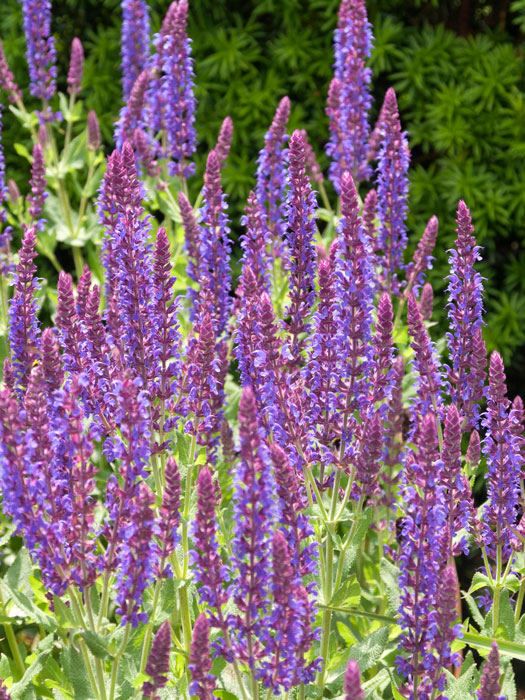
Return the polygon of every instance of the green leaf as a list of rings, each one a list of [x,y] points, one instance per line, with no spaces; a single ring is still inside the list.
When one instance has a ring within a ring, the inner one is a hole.
[[[29,580],[32,570],[32,564],[28,550],[23,546],[18,552],[13,562],[9,567],[5,576],[5,580],[10,589],[22,591],[28,598],[33,599],[33,594]]]
[[[361,672],[368,670],[377,664],[388,644],[389,636],[389,627],[381,627],[370,634],[360,643],[351,648],[350,657],[354,659],[358,662]]]
[[[26,159],[31,163],[32,161],[32,157],[25,145],[24,145],[20,143],[14,143],[13,146],[17,154]]]
[[[396,614],[399,609],[400,603],[400,596],[398,580],[399,578],[399,570],[396,566],[386,559],[382,559],[380,566],[380,576],[386,588],[388,603],[388,611],[392,614]]]
[[[475,666],[471,666],[466,672],[456,679],[454,675],[445,669],[445,674],[447,685],[447,694],[451,700],[463,700],[468,697],[471,697],[474,691],[479,685],[479,677],[480,675]]]
[[[61,653],[61,661],[65,674],[73,689],[75,700],[92,700],[95,696],[83,658],[79,652],[72,646],[65,648]]]
[[[63,600],[55,595],[53,597],[54,613],[59,627],[66,628],[76,628],[76,623],[73,614],[69,607],[62,601]]]
[[[52,650],[54,642],[53,635],[48,635],[40,642],[37,648],[39,652],[31,665],[25,672],[21,680],[14,684],[10,690],[10,697],[14,700],[25,700],[28,696],[29,686],[34,677],[44,669],[45,662]]]
[[[370,525],[372,521],[374,513],[374,509],[370,507],[364,510],[362,514],[359,518],[359,522],[353,535],[349,543],[355,546],[361,543],[361,542],[369,531]]]
[[[469,593],[473,593],[478,590],[484,588],[488,588],[492,589],[492,584],[489,578],[484,574],[480,572],[476,572],[473,577],[471,585],[469,589]]]
[[[11,590],[2,581],[2,591],[6,600],[10,600],[14,602],[14,606],[10,611],[11,616],[27,617],[34,622],[42,625],[47,631],[55,631],[57,627],[54,618],[46,614],[39,608],[23,593],[17,590]]]
[[[511,604],[509,600],[509,591],[505,589],[501,591],[500,597],[499,618],[498,627],[503,626],[505,631],[506,631],[505,638],[511,641],[514,641],[515,635],[515,625],[514,612]]]
[[[495,638],[468,631],[463,633],[462,639],[465,643],[473,648],[489,652],[492,646],[492,642],[496,640],[500,654],[508,656],[525,662],[525,644],[522,644],[498,638]]]
[[[80,635],[84,640],[89,649],[94,656],[98,658],[105,659],[109,657],[108,644],[106,638],[89,630],[85,630],[80,633]]]
[[[351,607],[359,604],[361,596],[361,588],[355,576],[351,576],[347,581],[343,583],[339,589],[334,595],[329,603],[329,607],[340,608]]]

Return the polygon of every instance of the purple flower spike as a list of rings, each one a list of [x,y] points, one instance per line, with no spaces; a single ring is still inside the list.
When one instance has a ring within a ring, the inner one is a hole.
[[[412,413],[414,424],[418,422],[420,416],[435,408],[440,409],[442,403],[441,392],[441,382],[440,367],[435,348],[424,325],[418,303],[414,295],[410,292],[407,303],[407,313],[408,329],[412,339],[411,346],[414,350],[413,365],[417,373],[417,396],[412,405]]]
[[[458,667],[461,662],[461,656],[456,652],[452,654],[451,649],[452,644],[461,633],[461,624],[455,624],[458,620],[457,599],[459,588],[455,565],[448,565],[441,574],[441,582],[436,601],[438,633],[433,644],[439,663],[434,682],[439,690],[443,690],[445,682],[442,669],[453,666]]]
[[[146,66],[149,56],[150,31],[149,10],[146,0],[122,0],[121,4],[122,12],[121,44],[123,99],[127,101],[137,77]]]
[[[483,667],[480,688],[477,692],[477,700],[506,700],[506,696],[501,695],[500,674],[500,665],[498,647],[497,643],[493,640],[491,650]]]
[[[364,432],[357,464],[356,473],[356,478],[361,486],[361,493],[366,496],[371,497],[377,493],[378,489],[378,479],[380,468],[380,460],[382,456],[383,448],[383,430],[381,413],[377,410],[366,423],[364,428]]]
[[[29,205],[28,212],[31,218],[36,224],[40,231],[43,227],[43,223],[40,219],[45,200],[48,196],[46,190],[45,162],[43,149],[39,142],[33,146],[33,161],[31,171],[31,177],[30,181],[31,193],[27,198]]]
[[[470,437],[467,451],[466,456],[466,461],[469,466],[473,467],[477,466],[480,460],[481,452],[481,447],[480,438],[479,434],[477,430],[473,430]]]
[[[246,233],[241,235],[241,246],[243,250],[242,265],[249,265],[258,285],[261,285],[266,293],[270,293],[270,262],[268,250],[270,244],[269,237],[269,232],[263,207],[257,199],[255,193],[251,191],[248,197],[245,213],[241,220],[241,224],[246,227]]]
[[[490,359],[489,380],[487,399],[487,409],[481,424],[486,428],[486,435],[483,445],[483,452],[487,460],[487,484],[488,500],[484,510],[482,523],[484,543],[492,553],[495,546],[511,544],[512,530],[516,521],[519,499],[519,481],[521,474],[521,460],[519,440],[512,430],[513,418],[510,410],[510,402],[506,395],[507,391],[505,372],[502,358],[497,352],[493,352]]]
[[[215,687],[215,677],[210,673],[212,666],[211,653],[209,639],[209,624],[208,619],[205,613],[201,613],[196,619],[194,627],[190,651],[189,665],[192,681],[190,689],[191,694],[199,698],[199,700],[212,700],[216,697],[214,693]]]
[[[418,243],[412,262],[407,267],[406,272],[407,286],[417,295],[420,287],[424,284],[424,279],[426,270],[431,269],[433,259],[432,255],[436,242],[438,231],[438,220],[436,216],[432,216],[427,225],[421,238]]]
[[[391,298],[385,291],[380,298],[377,310],[377,317],[373,341],[374,351],[374,357],[372,379],[372,386],[371,403],[383,399],[389,392],[389,386],[391,378],[389,371],[391,369],[393,358],[393,341],[392,337],[393,329],[393,310]]]
[[[306,170],[309,178],[316,184],[321,185],[324,181],[324,177],[316,157],[314,150],[308,140],[307,130],[303,129],[300,132],[304,139],[306,159]]]
[[[341,374],[348,384],[346,408],[357,406],[363,401],[366,394],[367,376],[369,372],[372,347],[369,343],[371,336],[373,292],[373,270],[370,258],[368,244],[359,213],[359,205],[355,185],[349,172],[345,172],[341,179],[341,192],[342,218],[338,228],[338,243],[336,263],[336,287],[340,307],[338,312],[339,328],[339,353],[341,357]],[[349,437],[343,436],[345,440]]]
[[[482,337],[483,291],[481,274],[474,269],[475,263],[481,259],[480,248],[476,244],[470,213],[464,202],[460,201],[458,205],[455,249],[451,250],[449,260],[451,267],[448,286],[449,300],[447,305],[450,328],[447,339],[451,365],[448,369],[448,379],[453,400],[457,405],[465,428],[477,428],[479,423],[479,403],[483,396],[483,391],[486,375],[486,355]]]
[[[100,148],[101,142],[100,128],[97,116],[94,110],[90,110],[88,114],[87,123],[87,144],[88,150],[96,151]]]
[[[385,99],[384,125],[377,172],[378,176],[377,192],[378,200],[379,235],[378,246],[382,254],[383,276],[384,285],[387,291],[397,293],[400,287],[396,272],[404,268],[403,255],[407,243],[406,222],[408,191],[408,171],[410,156],[406,133],[401,131],[397,102],[394,90],[389,87]]]
[[[166,686],[170,665],[171,628],[169,621],[165,621],[160,627],[154,638],[145,671],[151,677],[152,682],[144,682],[142,690],[144,697],[150,700],[155,700],[157,691]]]
[[[81,86],[83,74],[83,69],[84,53],[81,41],[76,36],[72,42],[69,69],[67,79],[68,87],[68,91],[71,95],[78,94],[81,90]]]
[[[64,377],[58,345],[55,334],[51,328],[45,328],[42,333],[41,345],[42,347],[42,364],[44,375],[50,391],[54,391],[60,388],[62,385]]]
[[[51,33],[51,0],[22,0],[22,6],[24,29],[26,41],[26,56],[29,68],[30,82],[30,91],[33,96],[45,100],[50,100],[56,91],[56,79],[57,71],[55,63],[56,59],[55,40]]]
[[[345,700],[365,700],[365,696],[361,686],[361,678],[358,663],[353,659],[349,659],[344,681],[344,688]]]
[[[225,166],[230,151],[233,135],[233,122],[231,117],[227,116],[222,123],[215,148],[221,168]]]
[[[35,227],[26,228],[22,242],[22,247],[19,253],[19,262],[16,268],[14,279],[14,292],[9,304],[9,340],[11,351],[11,357],[17,384],[25,387],[34,360],[39,356],[40,336],[39,323],[37,317],[37,309],[36,292],[39,288],[39,283],[35,275],[37,269],[34,260],[36,256],[36,242]]]
[[[425,283],[421,292],[420,301],[420,309],[422,317],[424,321],[430,321],[433,311],[434,296],[433,291],[432,285],[429,283]]]
[[[146,104],[146,92],[150,83],[151,77],[151,71],[146,67],[138,76],[133,85],[127,101],[120,111],[119,119],[115,126],[114,140],[118,149],[122,150],[123,146],[126,141],[132,142],[135,129],[140,128],[144,125],[144,121],[143,117]]]
[[[305,137],[299,129],[291,135],[289,153],[289,174],[290,188],[286,204],[288,225],[286,234],[289,250],[290,290],[290,304],[285,312],[287,330],[290,335],[290,352],[295,361],[299,356],[303,345],[299,341],[299,335],[309,331],[309,319],[315,296],[314,287],[315,283],[316,253],[314,238],[316,227],[314,217],[317,209],[316,196],[312,189],[306,171]]]
[[[10,695],[7,688],[1,680],[0,682],[0,700],[10,700]]]
[[[222,620],[222,607],[228,597],[223,590],[226,571],[219,553],[217,540],[216,501],[215,489],[210,469],[206,465],[199,473],[197,488],[197,506],[195,520],[192,525],[192,533],[194,549],[191,554],[194,567],[195,577],[199,585],[199,596],[201,601],[207,603],[213,611],[214,617],[214,624],[218,624],[218,620]]]
[[[377,245],[377,241],[376,237],[377,233],[376,225],[377,209],[377,192],[375,189],[371,189],[366,196],[363,205],[363,214],[362,212],[363,223],[367,236],[369,242],[370,250],[375,252]],[[374,259],[374,267],[376,266],[376,262]]]
[[[378,118],[369,139],[367,151],[367,160],[374,160],[377,158],[381,144],[384,125],[384,119],[385,117],[387,101],[385,97]]]
[[[189,177],[194,171],[195,165],[189,161],[196,149],[197,139],[194,123],[197,103],[193,92],[194,84],[193,60],[191,56],[191,40],[187,37],[188,5],[187,0],[178,0],[170,5],[160,32],[154,39],[156,53],[151,59],[149,63],[153,76],[148,93],[150,124],[154,132],[162,129],[166,138],[166,149],[162,151],[162,156],[172,160],[168,164],[168,174],[183,177]]]
[[[367,163],[366,153],[370,130],[368,116],[372,100],[369,86],[372,75],[371,70],[364,65],[370,56],[372,40],[371,26],[368,20],[364,0],[343,0],[340,5],[337,30],[334,35],[335,77],[339,82],[337,99],[332,102],[338,106],[335,110],[330,103],[334,96],[330,94],[328,114],[331,120],[337,123],[330,126],[331,138],[326,151],[333,161],[330,167],[330,177],[337,192],[340,193],[340,182],[343,172],[349,171],[357,182],[370,177],[370,169]]]
[[[221,335],[226,327],[230,315],[231,299],[229,295],[231,284],[231,273],[229,265],[231,244],[228,235],[230,230],[228,217],[226,213],[226,198],[223,193],[220,176],[220,165],[216,152],[212,150],[208,156],[204,180],[203,198],[205,203],[201,210],[201,220],[199,238],[199,253],[200,261],[199,280],[201,297],[203,290],[211,294],[215,328],[217,337]]]
[[[15,80],[12,72],[9,67],[3,48],[2,42],[0,40],[0,85],[5,91],[9,93],[9,101],[18,103],[22,101],[22,93]]]
[[[165,476],[166,484],[161,508],[159,512],[159,517],[157,529],[157,534],[160,541],[160,546],[159,559],[161,562],[168,558],[175,550],[175,546],[178,540],[177,529],[180,522],[180,498],[181,494],[180,475],[176,461],[174,457],[170,456],[166,462]],[[165,568],[158,573],[161,575],[169,573]]]
[[[259,154],[257,162],[256,189],[256,195],[259,202],[266,209],[268,226],[273,239],[278,247],[281,243],[285,229],[284,215],[285,204],[287,154],[286,143],[288,138],[286,132],[287,125],[290,113],[290,102],[288,97],[282,97],[269,130],[264,137],[265,145]]]
[[[448,528],[450,539],[451,555],[455,556],[462,552],[468,554],[468,545],[465,535],[458,542],[457,537],[462,528],[468,533],[473,509],[473,504],[468,483],[463,477],[461,470],[461,437],[460,418],[455,404],[450,404],[447,409],[444,428],[442,458],[443,465],[442,478],[442,484],[447,489],[448,511]]]

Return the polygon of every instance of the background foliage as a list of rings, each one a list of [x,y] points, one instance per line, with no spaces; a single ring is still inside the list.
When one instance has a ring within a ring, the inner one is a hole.
[[[491,2],[480,0],[369,0],[368,7],[376,39],[372,62],[374,72],[375,118],[387,86],[393,84],[398,94],[403,125],[409,131],[412,150],[410,227],[414,243],[431,214],[439,216],[438,263],[431,276],[436,294],[444,287],[445,251],[453,241],[455,209],[461,197],[471,209],[478,239],[483,246],[488,308],[486,335],[489,350],[500,349],[509,367],[511,394],[525,378],[525,92],[524,64],[525,0]],[[225,0],[219,3],[208,0],[191,0],[190,34],[194,41],[199,107],[197,128],[201,138],[199,155],[201,167],[207,150],[213,145],[223,117],[231,114],[235,125],[234,144],[224,178],[236,224],[253,180],[253,164],[278,100],[287,93],[293,102],[290,130],[304,125],[324,167],[327,163],[322,150],[327,136],[327,121],[324,111],[327,88],[331,77],[332,37],[339,0]],[[86,107],[95,109],[100,117],[108,150],[111,146],[111,125],[121,104],[120,74],[114,71],[119,62],[120,7],[118,0],[53,0],[54,32],[58,41],[60,89],[64,90],[71,39],[77,34],[83,41],[87,58],[83,91]],[[22,87],[28,85],[19,1],[8,0],[0,5],[0,30],[6,54]],[[7,168],[23,192],[28,178],[28,163],[17,155],[12,144],[24,139],[17,121],[4,119]],[[169,2],[150,0],[153,28],[157,29]]]

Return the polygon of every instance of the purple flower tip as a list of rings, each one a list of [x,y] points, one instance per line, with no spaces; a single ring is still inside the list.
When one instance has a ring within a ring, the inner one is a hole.
[[[212,666],[209,639],[209,624],[208,619],[205,613],[201,613],[196,619],[194,627],[190,651],[189,664],[189,668],[193,682],[190,687],[190,692],[201,700],[212,700],[214,697],[215,679],[210,673]]]
[[[144,682],[143,689],[144,698],[151,699],[156,698],[156,691],[164,687],[167,682],[167,675],[169,671],[169,663],[171,636],[171,628],[168,620],[161,625],[154,638],[145,671],[151,677],[152,682]]]
[[[83,67],[84,55],[82,43],[76,36],[72,41],[69,70],[67,78],[68,88],[68,92],[71,94],[76,94],[80,93],[83,74]]]
[[[351,658],[348,663],[347,669],[345,674],[344,685],[345,700],[365,700],[365,696],[361,686],[361,680],[358,662]]]

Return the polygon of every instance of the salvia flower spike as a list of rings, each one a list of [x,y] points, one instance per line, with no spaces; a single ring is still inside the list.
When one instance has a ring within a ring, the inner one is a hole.
[[[26,55],[29,68],[30,82],[30,91],[33,96],[45,100],[50,100],[56,90],[56,76],[57,78],[55,40],[51,32],[51,0],[22,0],[22,7],[24,27],[26,42]]]
[[[122,16],[121,45],[123,100],[127,101],[137,77],[146,66],[149,56],[150,32],[148,3],[144,0],[121,0]]]

